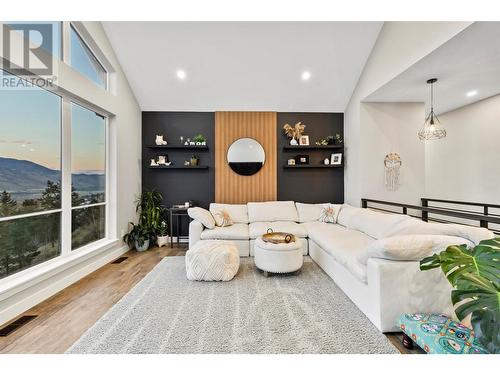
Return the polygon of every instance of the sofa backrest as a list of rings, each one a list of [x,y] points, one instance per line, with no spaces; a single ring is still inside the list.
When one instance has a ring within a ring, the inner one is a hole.
[[[398,214],[382,213],[367,209],[353,207],[344,203],[339,214],[338,220],[339,224],[362,232],[374,238],[379,239],[386,237],[395,227],[406,221],[413,221],[413,218],[406,215]]]
[[[298,222],[298,217],[297,210],[293,201],[270,201],[268,202],[250,202],[247,204],[248,210],[249,223],[255,222],[274,221],[289,221]]]
[[[209,212],[213,215],[221,211],[225,211],[230,216],[231,220],[235,223],[249,223],[249,220],[247,206],[246,204],[229,204],[215,203],[211,203],[209,207]]]

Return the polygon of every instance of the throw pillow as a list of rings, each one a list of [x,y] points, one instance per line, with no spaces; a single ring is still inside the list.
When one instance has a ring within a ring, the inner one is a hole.
[[[211,213],[207,210],[200,207],[193,207],[188,209],[188,214],[192,219],[197,221],[199,222],[205,227],[209,229],[213,229],[215,226],[215,222],[214,218]]]
[[[335,224],[337,219],[338,213],[338,206],[336,206],[331,204],[328,204],[324,205],[321,213],[319,219],[320,222],[331,223]]]
[[[443,251],[449,246],[465,244],[469,247],[473,244],[466,239],[454,236],[436,235],[405,235],[390,237],[374,241],[357,257],[358,261],[363,264],[367,264],[368,258],[380,258],[384,259],[405,261],[420,260],[427,256]]]
[[[225,227],[233,225],[233,221],[232,221],[230,216],[227,211],[223,210],[220,210],[214,214],[215,224],[220,227]]]

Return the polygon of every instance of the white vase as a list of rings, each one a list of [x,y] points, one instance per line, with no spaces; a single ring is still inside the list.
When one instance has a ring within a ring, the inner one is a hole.
[[[157,243],[158,247],[161,247],[168,244],[168,236],[157,236]]]
[[[298,145],[298,143],[296,139],[294,138],[293,137],[290,141],[290,145]]]

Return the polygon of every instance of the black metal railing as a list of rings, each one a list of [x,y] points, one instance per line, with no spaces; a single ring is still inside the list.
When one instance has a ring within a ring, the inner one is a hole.
[[[478,226],[490,229],[496,234],[500,234],[500,230],[496,228],[490,228],[490,224],[500,225],[500,215],[491,213],[489,209],[500,209],[500,205],[483,203],[469,202],[465,202],[426,198],[422,198],[422,206],[365,198],[361,198],[362,208],[370,208],[381,211],[386,212],[404,214],[409,214],[409,209],[415,213],[409,216],[417,217],[424,221],[429,221],[449,223],[465,224],[470,225],[470,224],[454,220],[452,219],[460,219],[473,222],[478,224]],[[469,210],[449,207],[437,207],[432,203],[439,203],[458,206],[473,206],[482,208],[482,212],[478,212]],[[388,208],[380,207],[381,206],[396,207],[401,210],[399,212]],[[429,215],[431,214],[445,217],[448,219],[437,218]]]

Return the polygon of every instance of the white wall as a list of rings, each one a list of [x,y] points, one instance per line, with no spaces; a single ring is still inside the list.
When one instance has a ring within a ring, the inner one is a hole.
[[[363,125],[363,132],[361,140],[361,148],[363,155],[363,162],[361,166],[361,193],[363,197],[415,204],[419,204],[425,188],[425,144],[418,139],[417,133],[422,124],[424,116],[424,103],[362,103],[361,108],[360,121]],[[400,171],[400,187],[395,191],[389,191],[385,188],[384,175],[384,157],[391,152],[396,152],[401,156],[402,164]]]
[[[51,268],[45,272],[44,265],[36,266],[36,277],[31,279],[29,274],[23,278],[22,283],[9,281],[11,288],[6,287],[7,281],[2,279],[0,295],[0,325],[54,294],[88,274],[125,252],[127,248],[120,239],[122,231],[126,231],[128,222],[136,219],[134,201],[141,188],[141,111],[100,22],[83,22],[84,27],[115,71],[110,76],[112,90],[106,91],[92,83],[86,78],[63,62],[58,63],[58,86],[61,91],[110,115],[109,121],[110,131],[110,186],[116,193],[110,200],[111,216],[109,224],[112,240],[106,246],[67,262],[62,258],[46,264]]]
[[[464,201],[473,201],[500,204],[500,95],[492,97],[441,115],[439,119],[447,131],[447,137],[441,140],[433,142],[426,142],[426,193],[428,197]]]
[[[387,82],[408,68],[420,59],[441,45],[472,23],[468,22],[386,22],[383,27],[362,73],[345,112],[344,132],[346,148],[345,190],[345,201],[354,205],[359,205],[363,192],[363,186],[367,183],[362,179],[363,165],[370,161],[371,155],[363,150],[364,126],[360,117],[361,103],[367,96]]]

